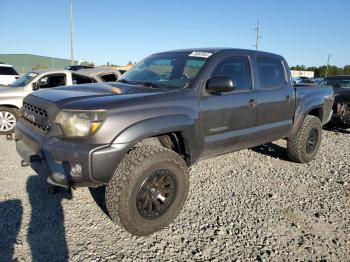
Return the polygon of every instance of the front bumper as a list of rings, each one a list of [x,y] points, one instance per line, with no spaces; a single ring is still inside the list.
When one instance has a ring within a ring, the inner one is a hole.
[[[46,179],[51,184],[68,187],[73,186],[82,186],[95,187],[108,183],[118,165],[131,146],[130,144],[116,144],[94,145],[69,141],[59,138],[46,136],[28,126],[24,120],[20,120],[17,124],[15,134],[17,151],[23,159],[23,164],[31,166],[35,172]]]

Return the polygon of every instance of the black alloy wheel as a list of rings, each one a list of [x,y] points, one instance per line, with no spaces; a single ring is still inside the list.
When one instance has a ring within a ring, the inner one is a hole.
[[[313,128],[310,132],[307,141],[306,148],[306,152],[309,154],[313,153],[316,148],[318,141],[318,136],[319,136],[317,128]]]
[[[171,205],[175,197],[177,190],[177,183],[175,175],[169,170],[164,169],[162,170],[157,170],[146,179],[143,183],[139,190],[137,195],[136,200],[137,209],[139,213],[143,218],[152,220],[158,218],[166,213]]]

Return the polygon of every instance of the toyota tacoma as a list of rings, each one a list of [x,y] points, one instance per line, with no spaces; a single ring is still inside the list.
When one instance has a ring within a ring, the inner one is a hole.
[[[205,49],[190,49],[158,53],[145,58],[126,73],[115,83],[99,83],[37,91],[25,97],[22,109],[22,118],[18,121],[15,132],[16,148],[22,159],[22,166],[29,165],[51,184],[67,187],[93,187],[106,186],[106,206],[113,221],[134,235],[148,235],[165,227],[178,215],[185,202],[189,189],[189,167],[200,160],[231,152],[264,144],[282,138],[287,140],[287,154],[292,161],[306,163],[314,158],[320,146],[322,126],[330,119],[334,96],[332,87],[293,87],[288,64],[284,58],[276,54],[238,49],[209,48]]]

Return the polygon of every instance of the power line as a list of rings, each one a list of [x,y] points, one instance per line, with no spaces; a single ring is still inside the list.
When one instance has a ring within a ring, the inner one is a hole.
[[[73,21],[72,4],[72,0],[70,0],[70,34],[71,40],[70,38],[71,46],[71,64],[74,65],[74,36]]]
[[[331,54],[328,55],[327,64],[326,72],[325,76],[327,77],[329,68],[329,65]]]

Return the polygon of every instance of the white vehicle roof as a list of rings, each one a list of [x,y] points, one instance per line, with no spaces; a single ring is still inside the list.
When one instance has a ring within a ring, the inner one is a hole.
[[[12,65],[0,63],[0,66],[3,67],[14,67]]]

